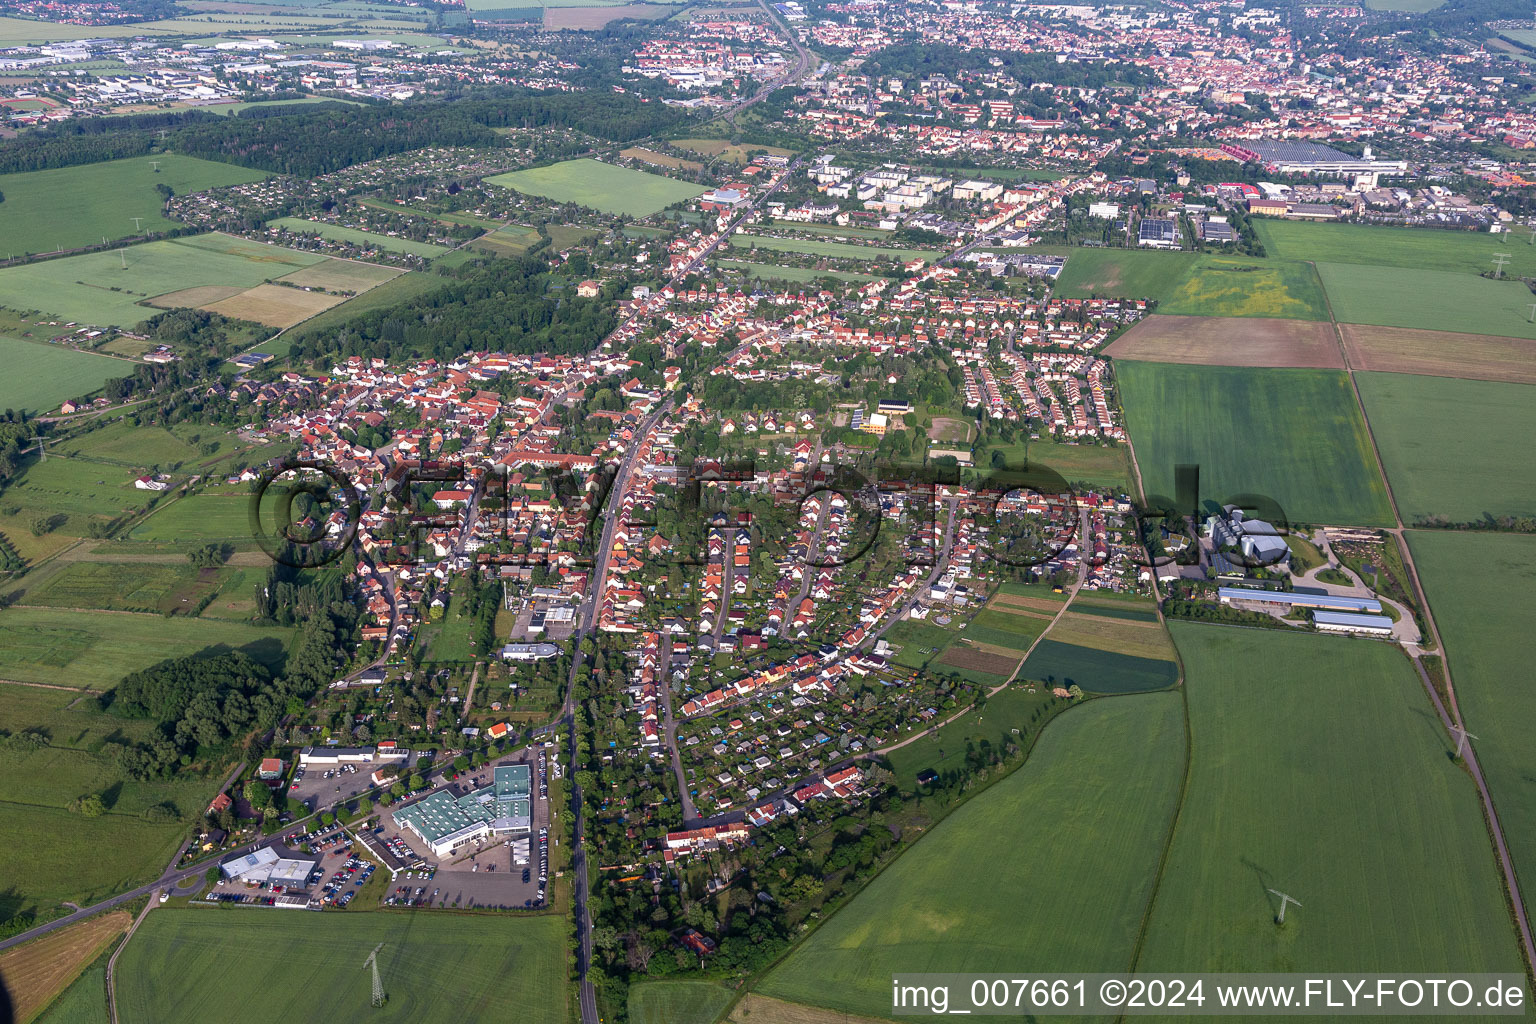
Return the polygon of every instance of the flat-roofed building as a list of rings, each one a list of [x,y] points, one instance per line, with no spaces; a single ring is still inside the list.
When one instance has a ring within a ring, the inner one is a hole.
[[[1313,622],[1321,631],[1380,636],[1391,636],[1395,624],[1387,615],[1363,614],[1322,610],[1318,610],[1313,613]]]
[[[492,784],[456,797],[448,790],[439,790],[393,812],[396,824],[415,833],[438,859],[445,858],[467,845],[484,838],[531,832],[531,771],[527,764],[498,765],[494,770]]]

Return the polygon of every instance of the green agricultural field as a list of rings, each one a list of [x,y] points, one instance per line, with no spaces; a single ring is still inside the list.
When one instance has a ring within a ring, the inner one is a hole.
[[[63,563],[58,572],[50,573],[45,580],[34,584],[32,575],[25,578],[14,592],[17,605],[74,609],[94,609],[192,615],[204,598],[219,591],[232,571],[215,568],[197,568],[186,563],[167,565],[135,563],[82,562]]]
[[[1052,686],[1069,686],[1074,684],[1091,693],[1121,694],[1166,689],[1178,681],[1178,665],[1172,661],[1147,658],[1065,643],[1046,637],[1033,650],[1020,671],[1020,677],[1041,680]]]
[[[1529,901],[1536,885],[1536,776],[1530,769],[1530,731],[1536,724],[1536,693],[1529,684],[1531,664],[1536,663],[1536,636],[1530,626],[1532,580],[1536,578],[1536,537],[1508,534],[1411,531],[1406,535],[1432,612],[1442,636],[1452,680],[1466,727],[1477,737],[1475,748],[1507,839],[1518,880]]]
[[[311,914],[299,929],[283,914],[193,907],[162,909],[148,916],[120,958],[117,988],[119,1015],[124,1024],[205,1024],[211,999],[217,999],[220,1020],[235,1024],[245,1022],[355,1020],[425,1024],[494,1019],[514,1011],[519,1024],[563,1024],[566,1020],[566,925],[563,917],[360,912]],[[379,973],[387,998],[384,1007],[370,1010],[370,972],[359,968],[377,944]]]
[[[541,240],[536,228],[522,225],[505,225],[469,243],[471,248],[484,250],[497,255],[522,255]]]
[[[1050,626],[1050,617],[1039,617],[1016,614],[999,607],[988,607],[975,615],[964,629],[961,635],[974,642],[997,645],[1023,652]]]
[[[801,283],[811,282],[826,278],[831,278],[844,281],[869,281],[877,279],[877,275],[862,274],[855,272],[822,270],[794,267],[785,267],[732,260],[721,259],[712,261],[714,265],[722,269],[734,269],[739,270],[756,279],[763,280],[780,280]]]
[[[38,1024],[110,1024],[106,998],[105,965],[88,969],[55,1000],[38,1019]]]
[[[211,541],[230,541],[242,546],[249,546],[253,539],[249,517],[251,495],[225,494],[197,494],[162,504],[136,526],[128,535],[129,540],[190,547]]]
[[[295,217],[285,217],[268,222],[269,226],[281,227],[291,232],[318,235],[325,238],[352,243],[366,249],[379,249],[431,258],[450,251],[448,247],[375,233],[324,222],[316,222]]]
[[[1505,273],[1515,277],[1536,276],[1536,246],[1512,243],[1511,238],[1490,233],[1341,223],[1311,223],[1264,218],[1252,221],[1269,256],[1323,263],[1359,264],[1436,271],[1452,271],[1476,275],[1493,269],[1492,257],[1503,252],[1511,257]]]
[[[1184,759],[1181,701],[1172,694],[1100,699],[1070,710],[1046,729],[1024,766],[953,812],[812,933],[758,987],[764,995],[854,1013],[888,1016],[892,972],[995,971],[1118,971],[1128,969],[1164,843],[1175,812]]]
[[[1066,263],[1052,294],[1068,298],[1085,298],[1095,296],[1154,299],[1162,302],[1169,298],[1194,267],[1197,257],[1194,253],[1075,247],[1067,249],[1041,249],[1067,255]]]
[[[87,396],[98,390],[106,380],[129,375],[137,368],[135,363],[40,342],[31,342],[0,336],[0,361],[9,371],[0,383],[0,407],[35,413],[56,412],[60,404],[67,399]]]
[[[109,614],[37,608],[10,608],[0,620],[0,678],[108,689],[130,672],[165,659],[189,655],[210,646],[223,645],[244,650],[255,659],[280,665],[292,636],[292,631],[237,623],[125,613]]]
[[[606,213],[646,217],[675,203],[690,199],[707,191],[704,187],[655,174],[618,167],[587,158],[493,176],[485,179],[488,183],[549,199],[558,203],[573,203]]]
[[[1328,370],[1198,366],[1116,361],[1126,419],[1148,495],[1175,498],[1174,471],[1178,464],[1199,464],[1202,501],[1220,503],[1244,494],[1262,494],[1277,500],[1291,522],[1342,525],[1390,525],[1391,510],[1358,405],[1345,373]]]
[[[879,257],[892,257],[904,260],[918,258],[930,261],[940,255],[938,250],[864,245],[813,238],[782,238],[752,235],[732,235],[730,245],[737,249],[788,252],[857,260],[869,260]]]
[[[980,468],[990,466],[992,452],[1001,451],[1009,469],[1019,469],[1032,466],[1050,468],[1071,484],[1109,488],[1123,492],[1131,490],[1131,476],[1128,449],[1125,445],[1103,445],[1088,443],[1057,442],[1047,432],[1038,439],[1018,442],[1010,445],[996,444],[977,449],[975,461]]]
[[[114,251],[85,254],[0,270],[0,305],[22,310],[38,310],[85,324],[131,326],[156,314],[157,310],[138,304],[147,299],[188,288],[218,286],[246,288],[323,261],[328,258],[215,234],[152,242]]]
[[[1531,385],[1382,373],[1356,373],[1355,379],[1402,518],[1410,524],[1426,516],[1443,515],[1454,521],[1478,520],[1487,515],[1536,516],[1536,460],[1531,460],[1529,439],[1536,431],[1536,388]]]
[[[650,982],[632,986],[628,999],[629,1020],[634,1024],[712,1024],[732,998],[733,992],[724,986],[710,982],[686,981]]]
[[[139,234],[133,219],[138,216],[143,231],[159,231],[181,227],[180,223],[162,216],[163,199],[155,187],[164,184],[180,195],[260,180],[268,176],[265,172],[174,154],[157,154],[47,170],[0,175],[0,191],[6,198],[0,205],[0,250],[17,253],[50,252],[98,244],[103,237],[114,240]]]
[[[1317,265],[1335,318],[1342,323],[1367,324],[1536,339],[1536,324],[1529,322],[1531,291],[1517,280],[1494,281],[1464,273],[1321,262]]]
[[[217,783],[193,773],[147,782],[125,780],[107,743],[144,740],[153,732],[150,721],[122,718],[101,712],[94,697],[74,690],[44,688],[0,683],[0,732],[40,731],[49,738],[46,746],[33,750],[0,747],[0,829],[19,843],[24,835],[36,843],[25,863],[6,857],[5,888],[15,885],[25,907],[50,908],[57,900],[99,898],[159,874],[188,821],[203,810]],[[65,809],[72,800],[88,792],[102,795],[109,812],[98,819],[86,819]],[[163,804],[173,806],[180,819],[152,824],[142,817],[148,808]],[[111,858],[93,856],[82,835],[104,837],[114,852]]]
[[[1188,785],[1137,968],[1144,971],[1520,971],[1522,962],[1473,784],[1447,757],[1446,739],[1415,673],[1398,649],[1364,640],[1174,623],[1173,634],[1186,666],[1192,758]],[[1281,889],[1301,902],[1278,929],[1269,887]]]
[[[1306,262],[1256,259],[1249,257],[1219,257],[1203,256],[1185,279],[1170,291],[1158,309],[1159,313],[1219,317],[1253,317],[1328,320],[1326,300],[1315,269]]]

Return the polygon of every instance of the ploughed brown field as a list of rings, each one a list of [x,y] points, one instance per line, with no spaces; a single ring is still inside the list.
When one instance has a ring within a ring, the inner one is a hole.
[[[1379,371],[1532,384],[1536,384],[1536,341],[1515,338],[1382,326],[1340,325],[1351,367],[1357,370]]]
[[[948,649],[939,660],[938,664],[1005,676],[1012,673],[1019,660],[1018,656],[1010,657],[981,650],[957,646]]]
[[[1105,350],[1111,357],[1170,363],[1264,367],[1343,368],[1342,358],[1331,323],[1292,319],[1206,317],[1151,315],[1125,333]]]

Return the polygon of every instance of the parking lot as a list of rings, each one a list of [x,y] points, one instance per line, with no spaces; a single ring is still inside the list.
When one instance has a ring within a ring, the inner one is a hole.
[[[297,768],[289,784],[288,799],[302,803],[311,810],[355,797],[371,788],[371,767],[366,765],[347,764],[329,767],[313,766]]]
[[[283,835],[277,848],[280,855],[288,858],[314,861],[314,866],[303,884],[253,884],[241,879],[222,880],[203,897],[210,902],[235,902],[267,906],[322,908],[328,906],[347,907],[377,869],[375,865],[359,856],[350,836],[337,827],[307,833],[296,831]],[[307,856],[299,849],[307,844],[313,852]]]

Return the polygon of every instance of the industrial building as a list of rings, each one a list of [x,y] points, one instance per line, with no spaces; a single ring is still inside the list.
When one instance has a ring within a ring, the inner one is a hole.
[[[440,790],[392,813],[395,824],[416,834],[437,858],[445,858],[466,845],[485,838],[531,832],[531,771],[527,764],[495,766],[492,784],[457,797],[447,790]]]
[[[1373,187],[1380,175],[1402,175],[1407,173],[1407,161],[1380,160],[1374,157],[1368,145],[1360,158],[1321,144],[1291,140],[1259,140],[1241,143],[1225,143],[1220,146],[1222,151],[1243,161],[1261,163],[1269,173],[1299,174],[1312,176],[1365,178]]]
[[[316,865],[316,860],[285,857],[274,846],[266,846],[249,854],[221,864],[220,871],[223,878],[261,885],[270,883],[286,886],[304,886]]]
[[[1378,636],[1390,636],[1393,630],[1393,622],[1388,616],[1318,610],[1313,613],[1314,624],[1322,631]]]
[[[1346,613],[1380,615],[1382,607],[1379,601],[1373,598],[1360,598],[1334,595],[1315,591],[1296,591],[1286,592],[1257,590],[1238,587],[1220,587],[1218,591],[1218,599],[1223,605],[1238,602],[1267,606],[1274,610],[1288,611],[1295,607]]]
[[[1285,539],[1272,524],[1264,520],[1247,518],[1242,510],[1234,506],[1224,506],[1222,513],[1208,517],[1205,524],[1205,532],[1219,550],[1237,548],[1249,566],[1284,566],[1289,564],[1290,551]]]
[[[1179,248],[1177,224],[1172,219],[1145,218],[1140,221],[1138,232],[1138,246],[1172,249]]]

